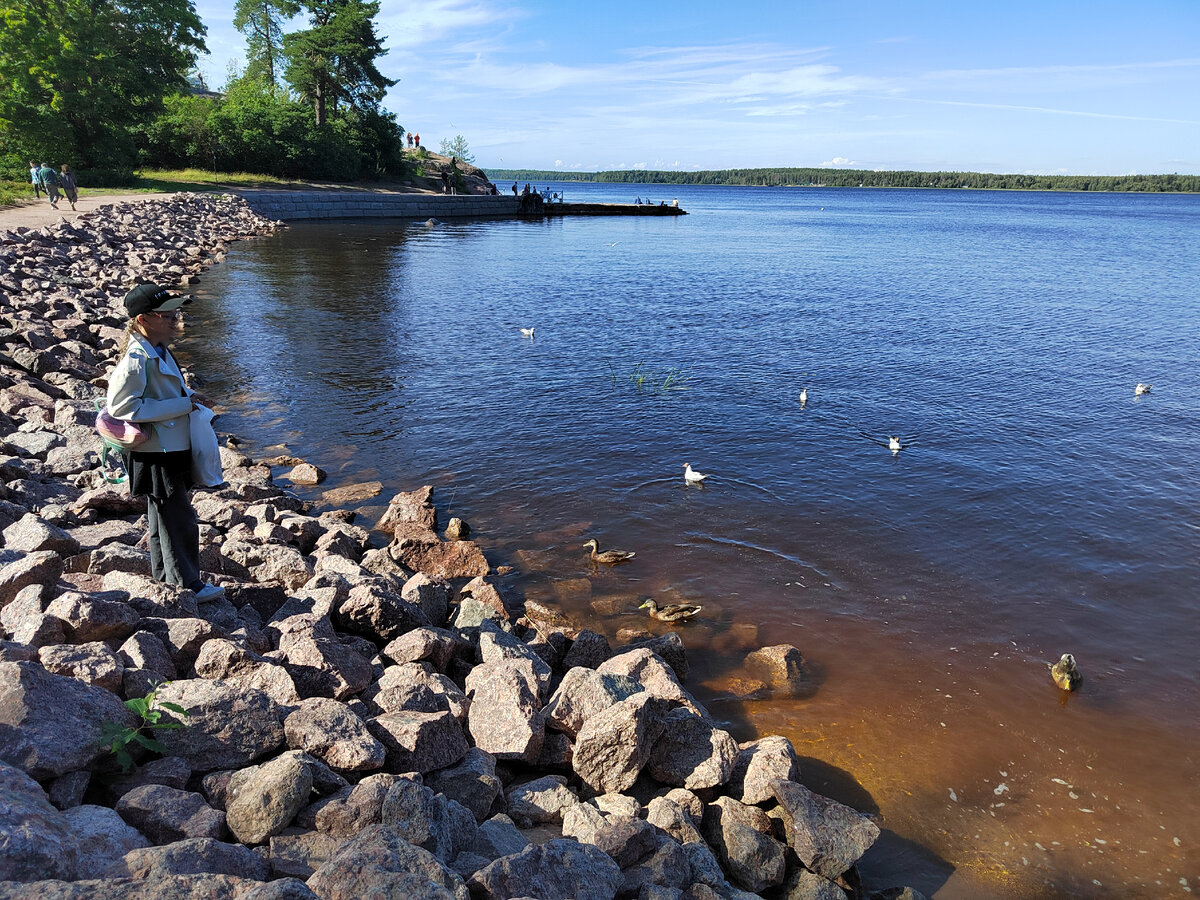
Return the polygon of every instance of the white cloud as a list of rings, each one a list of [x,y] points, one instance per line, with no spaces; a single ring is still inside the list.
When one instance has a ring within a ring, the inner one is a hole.
[[[854,161],[843,157],[835,157],[831,160],[819,163],[818,162],[817,167],[824,168],[852,168],[857,165]]]

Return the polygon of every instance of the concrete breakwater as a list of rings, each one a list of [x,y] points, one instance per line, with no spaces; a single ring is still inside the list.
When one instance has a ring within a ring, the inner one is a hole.
[[[512,596],[460,522],[443,532],[428,487],[396,495],[373,527],[335,506],[312,507],[275,483],[272,465],[224,446],[225,486],[195,493],[204,567],[226,590],[226,598],[200,605],[193,593],[150,580],[141,503],[100,478],[91,399],[100,394],[124,327],[119,301],[135,276],[162,282],[192,282],[236,241],[276,229],[236,198],[196,195],[110,208],[68,224],[0,234],[0,769],[0,897],[145,897],[148,880],[157,896],[250,898],[382,896],[583,898],[862,897],[854,866],[880,832],[871,819],[803,788],[793,747],[781,737],[738,744],[686,690],[688,654],[675,633],[615,648],[601,635],[577,629],[550,608]],[[144,720],[121,702],[152,692],[189,713],[161,712],[178,730],[144,728],[163,745],[124,774],[99,739],[106,725],[137,732]],[[750,653],[765,684],[786,692],[805,678],[796,648],[779,646]],[[320,477],[310,465],[297,465],[290,478]]]
[[[587,215],[649,215],[668,216],[686,214],[679,207],[646,204],[542,203],[522,205],[522,197],[507,195],[452,195],[341,190],[256,190],[241,191],[240,195],[254,211],[268,218],[287,221],[394,218],[409,219],[500,218]]]

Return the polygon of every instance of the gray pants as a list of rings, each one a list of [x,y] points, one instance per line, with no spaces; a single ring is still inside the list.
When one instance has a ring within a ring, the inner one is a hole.
[[[171,583],[195,590],[202,586],[199,562],[199,532],[196,514],[185,491],[176,491],[168,499],[158,500],[151,496],[147,497],[148,536],[153,578],[158,581]]]

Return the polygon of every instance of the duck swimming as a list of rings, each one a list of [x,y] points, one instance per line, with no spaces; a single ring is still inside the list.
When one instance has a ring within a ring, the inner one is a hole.
[[[595,539],[591,539],[582,546],[586,548],[591,548],[591,561],[608,565],[616,565],[634,559],[636,552],[614,549],[601,552],[598,543]]]
[[[1073,691],[1078,688],[1082,681],[1082,676],[1078,669],[1074,658],[1072,654],[1067,653],[1062,655],[1059,661],[1049,666],[1052,678],[1058,687],[1067,691]]]
[[[702,482],[709,477],[708,474],[700,473],[692,469],[690,463],[683,463],[685,481],[689,483],[698,483]]]
[[[651,598],[637,608],[647,608],[651,617],[664,622],[675,622],[687,620],[697,615],[701,610],[703,606],[692,604],[673,604],[660,608],[655,600]]]
[[[535,328],[533,327],[526,328],[521,326],[520,330],[521,334],[525,337],[534,338],[535,334]]]
[[[1141,395],[1149,393],[1151,391],[1152,385],[1150,384],[1138,382],[1135,388],[1135,395]]]

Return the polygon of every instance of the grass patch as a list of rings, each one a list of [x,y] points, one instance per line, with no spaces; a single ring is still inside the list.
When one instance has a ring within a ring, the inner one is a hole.
[[[608,361],[612,383],[615,389],[622,382],[630,384],[636,391],[662,394],[687,388],[686,377],[676,368],[669,369],[664,372],[655,372],[646,368],[644,361],[639,361],[627,378],[619,377],[617,371],[610,360]]]

